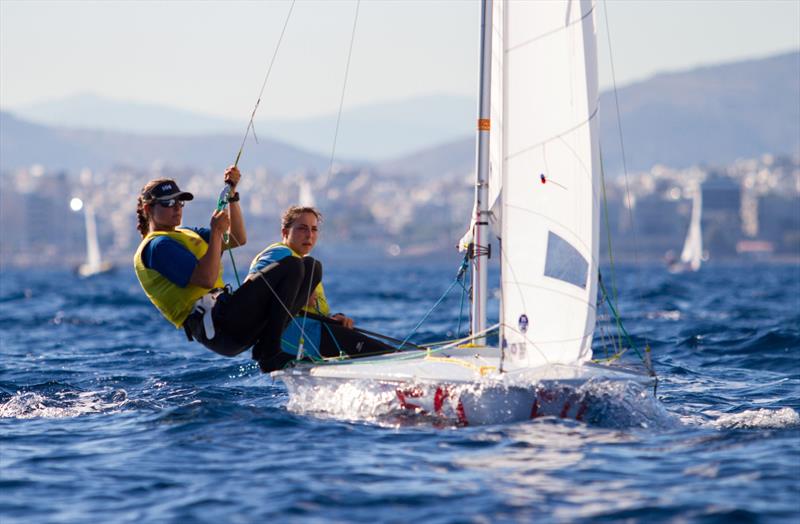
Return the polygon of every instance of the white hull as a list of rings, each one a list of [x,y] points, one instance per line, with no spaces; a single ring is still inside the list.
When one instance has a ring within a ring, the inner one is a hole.
[[[113,263],[108,260],[97,265],[91,265],[87,263],[81,264],[77,269],[78,275],[83,278],[88,278],[113,271],[115,267]]]
[[[500,352],[495,348],[460,348],[442,352],[392,355],[317,365],[307,364],[272,373],[274,377],[285,384],[293,400],[301,399],[303,411],[330,413],[334,415],[353,416],[358,409],[348,413],[343,407],[355,402],[362,403],[366,397],[373,399],[382,413],[405,413],[433,417],[443,422],[461,426],[506,423],[548,416],[584,421],[602,399],[593,397],[586,385],[610,382],[617,383],[623,382],[647,385],[653,380],[649,377],[617,368],[598,365],[551,365],[502,373],[497,372]],[[377,406],[370,406],[369,413],[374,414]]]

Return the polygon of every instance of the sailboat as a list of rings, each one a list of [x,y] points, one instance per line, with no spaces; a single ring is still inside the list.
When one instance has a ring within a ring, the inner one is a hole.
[[[702,190],[698,182],[692,185],[692,208],[690,222],[683,248],[679,259],[669,265],[669,271],[673,273],[677,273],[689,271],[699,271],[703,258],[703,247],[701,226],[702,212]]]
[[[470,338],[447,344],[374,357],[306,362],[273,373],[288,389],[291,401],[302,401],[308,410],[326,411],[341,393],[354,389],[377,395],[393,409],[428,414],[461,425],[502,423],[545,416],[585,419],[590,408],[585,386],[596,382],[648,385],[653,380],[648,374],[592,362],[598,290],[599,214],[602,194],[597,114],[598,90],[595,24],[596,6],[592,0],[538,1],[481,1],[481,56],[476,163],[475,206],[466,243],[472,279]],[[501,307],[496,346],[486,344],[493,329],[486,325],[487,269],[489,254],[501,258]],[[499,238],[493,253],[489,246],[492,234]]]
[[[84,208],[84,212],[86,236],[86,244],[87,252],[86,261],[78,266],[77,271],[78,275],[85,278],[112,271],[115,268],[112,262],[102,260],[95,218],[94,207],[91,202],[87,202]]]

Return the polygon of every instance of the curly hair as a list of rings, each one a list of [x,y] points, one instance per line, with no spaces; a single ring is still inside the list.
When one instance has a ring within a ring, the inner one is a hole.
[[[145,199],[145,195],[156,186],[165,182],[175,182],[174,180],[165,178],[160,178],[151,180],[145,184],[141,190],[137,200],[137,206],[136,210],[137,214],[137,228],[143,238],[146,237],[149,232],[149,219],[145,211],[144,207],[150,200]]]
[[[305,213],[311,213],[316,217],[318,221],[322,222],[322,215],[316,208],[309,206],[291,206],[285,210],[281,218],[281,229],[288,229],[298,217]]]

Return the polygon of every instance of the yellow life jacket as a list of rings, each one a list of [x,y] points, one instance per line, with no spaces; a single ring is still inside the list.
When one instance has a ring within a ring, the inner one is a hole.
[[[330,316],[330,307],[326,298],[322,282],[321,281],[315,289],[314,294],[316,298],[315,305],[302,307],[304,308],[301,309],[310,313],[314,313],[325,316]],[[298,258],[303,258],[300,254],[296,252],[283,242],[278,242],[270,245],[254,257],[251,263],[251,267],[256,264],[259,258],[266,252],[271,249],[281,247],[285,248],[290,251],[292,256]]]
[[[177,229],[173,231],[159,231],[151,232],[143,239],[138,248],[133,259],[136,275],[145,293],[153,304],[158,308],[165,318],[179,328],[191,312],[197,300],[210,290],[193,284],[189,284],[185,287],[179,287],[157,271],[146,267],[142,259],[143,250],[151,240],[159,236],[166,236],[178,242],[199,260],[208,251],[208,243],[197,233],[188,229]],[[213,288],[221,288],[225,285],[222,279],[223,268],[220,264],[219,273]]]

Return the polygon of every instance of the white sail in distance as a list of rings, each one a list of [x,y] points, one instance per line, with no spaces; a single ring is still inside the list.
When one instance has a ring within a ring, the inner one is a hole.
[[[532,367],[552,363],[576,363],[589,360],[596,317],[597,271],[598,260],[600,173],[597,114],[598,90],[595,22],[596,4],[590,0],[553,0],[529,2],[512,0],[498,3],[503,13],[493,21],[503,46],[493,53],[501,63],[500,93],[492,92],[502,100],[502,122],[491,122],[500,126],[502,162],[496,169],[502,172],[501,194],[501,343],[505,350],[505,369]]]
[[[97,230],[93,203],[90,201],[86,201],[84,214],[85,220],[87,256],[85,266],[88,273],[95,273],[101,270],[102,266],[102,262]]]
[[[702,190],[699,184],[692,184],[692,209],[690,223],[686,238],[680,258],[681,263],[685,264],[693,271],[699,270],[701,265],[703,247],[701,226],[702,214]]]

